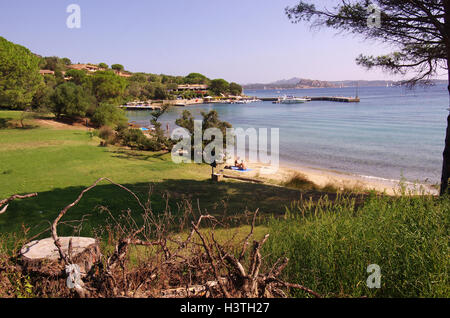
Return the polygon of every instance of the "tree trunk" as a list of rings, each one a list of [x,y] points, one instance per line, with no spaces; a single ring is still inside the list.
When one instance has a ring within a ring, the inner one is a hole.
[[[33,241],[27,244],[21,249],[20,256],[24,268],[27,272],[31,272],[46,276],[58,276],[64,273],[65,267],[63,262],[60,258],[59,253],[52,237],[45,239]],[[69,243],[71,240],[71,255],[74,263],[79,266],[81,276],[84,277],[96,262],[100,260],[101,254],[98,242],[94,238],[74,237],[60,237],[60,241],[63,249],[66,253],[69,253]]]
[[[447,118],[447,128],[446,133],[445,146],[443,154],[443,165],[442,169],[441,188],[440,194],[443,195],[449,192],[448,190],[450,174],[450,112]],[[449,96],[450,94],[450,84],[449,86]],[[450,82],[450,77],[449,80]]]
[[[449,114],[447,118],[447,128],[446,133],[445,146],[443,154],[443,164],[441,182],[441,189],[440,194],[443,195],[449,192],[448,190],[450,174],[450,108],[449,109]],[[444,0],[445,16],[444,18],[445,22],[445,30],[446,32],[445,37],[447,52],[448,80],[449,80],[448,86],[449,96],[449,102],[450,100],[450,33],[450,0]],[[450,107],[450,102],[448,106]]]

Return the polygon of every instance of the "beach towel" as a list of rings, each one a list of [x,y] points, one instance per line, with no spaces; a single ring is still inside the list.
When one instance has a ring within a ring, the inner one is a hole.
[[[246,168],[248,169],[242,170],[237,167],[231,167],[232,170],[240,172],[248,172],[253,170],[248,168]]]

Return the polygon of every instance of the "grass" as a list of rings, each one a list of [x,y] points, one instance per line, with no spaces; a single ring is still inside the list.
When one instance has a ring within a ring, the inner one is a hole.
[[[450,287],[448,278],[449,254],[450,198],[443,198],[403,196],[399,198],[381,197],[373,195],[363,205],[358,207],[353,199],[342,197],[336,202],[332,202],[325,198],[317,204],[310,202],[294,202],[286,213],[284,219],[272,219],[269,223],[271,238],[265,247],[265,253],[275,259],[285,254],[291,260],[284,272],[285,280],[302,284],[326,296],[375,297],[450,297]],[[365,283],[369,275],[366,271],[369,264],[378,264],[381,268],[381,289],[369,289]],[[295,296],[301,297],[306,296],[299,291]]]
[[[218,228],[214,229],[214,237],[217,243],[224,245],[229,242],[239,243],[244,242],[251,229],[250,225],[244,225],[234,228]],[[130,249],[129,259],[131,265],[138,265],[140,260],[145,259],[154,255],[156,249],[155,247],[135,246],[131,246]],[[261,240],[270,230],[264,225],[255,226],[252,237],[253,240]],[[102,250],[111,253],[114,251],[114,246],[110,244],[104,243],[102,246]],[[181,240],[186,240],[189,234],[186,230],[181,233],[177,233],[175,236]],[[211,230],[207,228],[203,228],[199,230],[205,237],[209,238],[211,234]],[[197,244],[202,244],[201,240],[196,236],[194,236],[193,241]],[[174,248],[179,247],[173,243],[169,242],[167,247]],[[236,250],[240,250],[243,244],[235,245]]]
[[[135,151],[114,147],[99,147],[100,140],[85,130],[75,129],[56,129],[41,127],[32,129],[0,129],[0,198],[6,198],[13,194],[38,192],[38,197],[30,199],[12,202],[6,213],[0,216],[0,232],[14,232],[22,229],[22,225],[31,226],[31,233],[37,233],[48,226],[48,221],[52,221],[63,207],[74,201],[82,190],[101,177],[107,177],[132,189],[144,200],[148,197],[149,187],[153,188],[151,196],[153,209],[163,209],[165,202],[164,196],[168,193],[170,206],[176,211],[178,202],[183,199],[192,200],[196,206],[198,201],[203,213],[220,214],[238,214],[259,208],[261,213],[270,214],[278,214],[283,211],[283,206],[300,197],[300,191],[267,185],[232,181],[214,183],[210,181],[210,167],[206,165],[177,165],[172,162],[169,154]],[[88,234],[91,229],[104,222],[105,216],[99,213],[97,207],[101,205],[107,206],[116,215],[129,208],[138,216],[140,212],[132,197],[121,190],[105,182],[86,194],[82,201],[68,213],[64,220],[79,219],[84,215],[89,214],[88,221],[83,232]],[[19,118],[21,112],[0,111],[0,117],[10,121]]]

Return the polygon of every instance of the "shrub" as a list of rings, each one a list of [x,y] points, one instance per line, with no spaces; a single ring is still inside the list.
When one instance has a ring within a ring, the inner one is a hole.
[[[289,179],[282,184],[283,186],[304,190],[318,190],[318,188],[314,183],[309,180],[308,180],[306,176],[300,173],[296,172],[296,173],[292,175]]]
[[[158,151],[162,150],[162,146],[156,139],[152,139],[145,136],[141,130],[137,129],[126,129],[119,132],[119,137],[123,145],[133,148],[141,150],[154,151]]]
[[[109,104],[102,104],[96,108],[92,117],[92,122],[98,126],[105,126],[115,127],[122,126],[128,122],[127,118],[124,113],[122,109],[121,109],[116,106]]]
[[[102,126],[99,130],[98,136],[102,139],[104,140],[104,141],[103,145],[108,146],[106,145],[113,144],[114,144],[116,140],[116,134],[114,130],[108,126]]]

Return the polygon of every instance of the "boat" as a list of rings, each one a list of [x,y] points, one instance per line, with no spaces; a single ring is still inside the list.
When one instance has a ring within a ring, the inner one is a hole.
[[[295,104],[304,103],[310,101],[311,101],[311,99],[295,97],[293,96],[286,96],[286,95],[283,97],[278,99],[278,103],[283,104]]]

